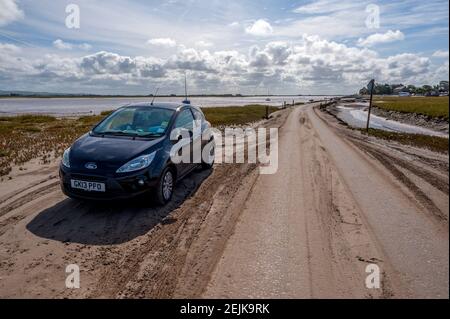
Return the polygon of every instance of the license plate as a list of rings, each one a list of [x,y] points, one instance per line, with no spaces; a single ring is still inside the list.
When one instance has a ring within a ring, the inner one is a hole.
[[[71,187],[77,189],[79,189],[91,192],[105,192],[105,184],[103,183],[92,182],[75,180],[71,179]]]

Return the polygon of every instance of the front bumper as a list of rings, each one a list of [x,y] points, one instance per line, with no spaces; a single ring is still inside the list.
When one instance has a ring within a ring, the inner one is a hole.
[[[151,177],[149,171],[141,171],[134,174],[119,177],[98,175],[84,172],[73,172],[61,165],[59,172],[61,189],[68,196],[72,198],[95,200],[102,200],[129,199],[140,195],[150,191],[157,186],[158,179],[155,177]],[[100,192],[88,191],[77,189],[71,187],[71,180],[73,179],[82,181],[104,183],[105,185],[105,192]],[[144,184],[138,184],[141,179]]]

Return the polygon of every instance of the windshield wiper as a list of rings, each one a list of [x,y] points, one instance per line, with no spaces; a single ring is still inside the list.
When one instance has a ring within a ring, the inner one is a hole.
[[[137,136],[141,137],[160,137],[164,135],[160,133],[149,133],[148,134],[140,135]]]
[[[144,134],[132,133],[116,131],[106,131],[104,132],[94,132],[94,134],[95,134],[103,136],[109,135],[107,136],[126,136],[135,138],[139,137],[146,138],[155,138],[163,136],[163,134],[159,133],[150,133]]]
[[[106,131],[104,132],[93,132],[96,134],[104,136],[106,135],[115,136],[124,136],[135,137],[139,136],[138,134],[134,133],[128,133],[122,132]]]

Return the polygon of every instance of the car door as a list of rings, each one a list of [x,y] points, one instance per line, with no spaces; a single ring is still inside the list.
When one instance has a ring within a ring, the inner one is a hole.
[[[176,131],[185,130],[190,134],[189,143],[189,148],[190,152],[189,157],[189,162],[182,162],[178,164],[178,168],[181,175],[185,174],[185,173],[191,169],[194,164],[192,162],[192,154],[193,138],[192,140],[193,132],[194,118],[190,108],[183,108],[178,115],[175,121],[174,128]],[[178,151],[181,152],[181,149]]]
[[[199,109],[195,107],[191,107],[194,117],[196,121],[195,123],[201,127],[196,128],[198,129],[197,130],[200,134],[199,140],[201,147],[202,152],[204,148],[204,147],[208,145],[211,141],[212,138],[213,140],[212,132],[208,129],[210,129],[210,124],[206,120],[204,114]]]
[[[204,146],[207,141],[203,141],[202,138],[202,134],[204,129],[203,124],[204,126],[204,119],[203,114],[196,109],[196,108],[191,106],[191,110],[193,114],[195,121],[194,120],[193,147],[193,163],[196,164],[200,164],[202,159],[202,151]]]

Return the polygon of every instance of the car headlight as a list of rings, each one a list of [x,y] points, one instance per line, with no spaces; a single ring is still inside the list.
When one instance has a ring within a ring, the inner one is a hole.
[[[122,173],[131,172],[139,170],[146,168],[150,165],[154,158],[156,154],[156,151],[152,153],[147,155],[143,155],[136,158],[130,161],[121,167],[115,172],[119,173]]]
[[[69,159],[70,147],[64,151],[62,159],[62,163],[65,167],[70,168],[70,163]]]

